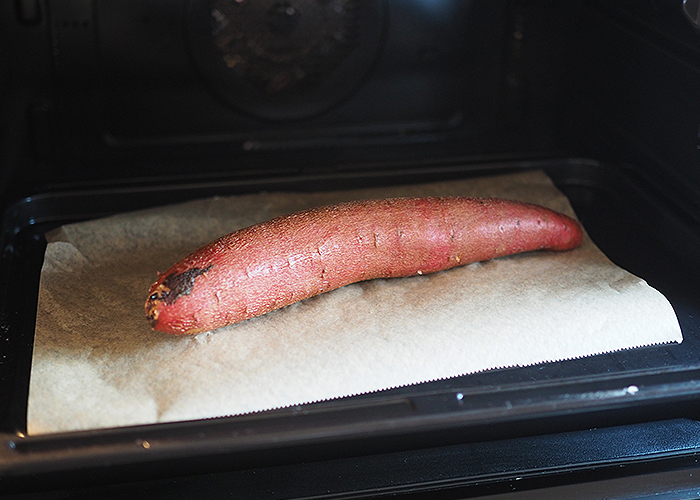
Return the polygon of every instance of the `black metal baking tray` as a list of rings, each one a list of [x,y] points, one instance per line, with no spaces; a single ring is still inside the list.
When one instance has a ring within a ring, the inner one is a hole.
[[[430,449],[438,446],[477,445],[515,440],[525,447],[532,436],[582,432],[594,428],[617,428],[673,420],[693,434],[700,401],[700,268],[700,218],[635,173],[635,169],[588,160],[566,158],[470,163],[458,158],[448,161],[387,164],[324,173],[188,180],[158,184],[154,181],[58,186],[16,202],[4,213],[0,275],[0,341],[3,345],[0,374],[0,485],[10,492],[31,488],[109,483],[305,463],[314,461]],[[685,340],[680,344],[654,346],[529,367],[491,371],[365,395],[255,414],[206,420],[29,437],[25,435],[26,407],[38,284],[47,231],[62,224],[194,198],[270,190],[315,190],[421,182],[519,171],[542,168],[570,200],[591,238],[615,263],[641,277],[667,296],[676,311]],[[649,440],[638,442],[633,453],[619,452],[615,464],[671,457],[686,457],[700,451],[700,443],[688,439],[672,443]],[[498,467],[485,461],[477,479],[482,482],[499,477]],[[598,456],[587,456],[588,464],[609,465],[609,449],[600,448]]]

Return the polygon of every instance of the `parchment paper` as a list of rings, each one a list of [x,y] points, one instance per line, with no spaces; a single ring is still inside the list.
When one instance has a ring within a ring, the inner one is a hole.
[[[28,433],[33,434],[194,419],[246,413],[418,383],[489,369],[567,359],[638,346],[683,341],[672,307],[663,296],[640,279],[612,264],[587,237],[579,249],[564,253],[535,252],[478,263],[431,275],[394,279],[382,279],[351,285],[239,324],[196,336],[176,337],[152,331],[144,318],[144,304],[150,284],[175,261],[216,237],[277,215],[313,206],[351,199],[406,195],[447,195],[496,196],[534,202],[574,215],[567,200],[541,171],[506,176],[404,187],[307,194],[269,193],[202,200],[65,226],[50,235],[41,277],[28,407]]]

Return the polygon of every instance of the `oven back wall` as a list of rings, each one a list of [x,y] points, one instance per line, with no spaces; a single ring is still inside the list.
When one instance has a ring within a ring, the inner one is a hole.
[[[504,70],[512,32],[510,8],[506,2],[447,0],[357,0],[266,2],[204,1],[47,1],[56,89],[47,121],[55,123],[55,172],[62,180],[183,174],[255,172],[284,169],[294,172],[302,168],[335,164],[482,154],[502,150]]]

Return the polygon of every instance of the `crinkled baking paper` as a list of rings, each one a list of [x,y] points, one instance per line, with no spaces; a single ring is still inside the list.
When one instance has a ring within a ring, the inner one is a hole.
[[[144,305],[151,283],[172,264],[201,245],[233,230],[296,210],[351,199],[409,195],[497,196],[538,203],[574,216],[571,205],[542,172],[529,172],[502,176],[398,187],[315,193],[264,193],[202,200],[64,226],[50,234],[41,275],[28,407],[28,433],[39,434],[235,415],[397,387],[490,369],[556,361],[640,346],[683,341],[677,319],[667,299],[643,281],[610,262],[587,236],[579,249],[563,253],[535,252],[474,264],[431,275],[361,282],[292,305],[266,315],[209,333],[179,337],[152,331],[145,318]]]

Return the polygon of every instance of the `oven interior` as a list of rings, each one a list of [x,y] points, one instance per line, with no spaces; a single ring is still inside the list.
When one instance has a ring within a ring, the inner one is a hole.
[[[22,0],[0,4],[0,166],[3,212],[0,311],[3,349],[0,365],[0,484],[15,492],[63,488],[88,492],[103,484],[120,485],[113,497],[133,492],[138,480],[194,492],[204,475],[237,484],[242,498],[260,496],[265,480],[290,496],[406,494],[445,491],[473,495],[689,467],[700,446],[698,420],[700,353],[700,132],[700,33],[692,2],[651,1],[443,0],[136,1]],[[530,367],[498,370],[305,406],[229,418],[31,437],[26,436],[26,409],[39,278],[47,231],[66,223],[202,197],[274,190],[313,191],[462,178],[542,168],[568,197],[591,238],[616,264],[643,278],[671,301],[685,337],[680,345],[655,346]],[[609,395],[629,385],[639,389],[634,401]],[[340,475],[350,467],[357,469],[352,480],[319,480]]]

